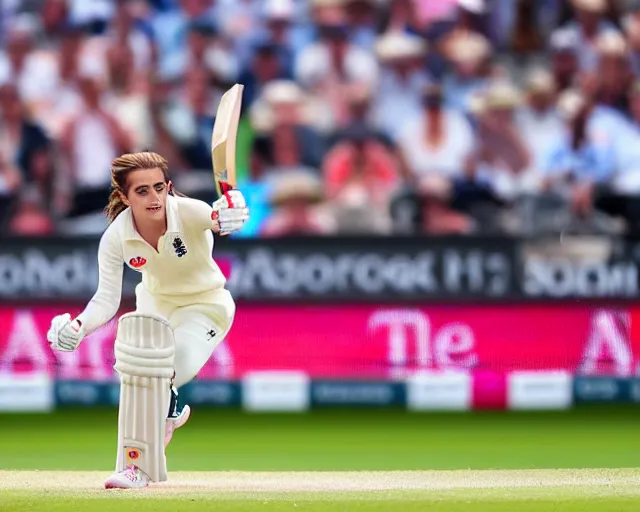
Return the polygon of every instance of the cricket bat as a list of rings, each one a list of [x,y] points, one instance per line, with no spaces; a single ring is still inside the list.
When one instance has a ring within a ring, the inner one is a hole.
[[[236,142],[244,85],[236,84],[226,92],[221,99],[217,111],[212,136],[211,152],[212,156],[213,173],[217,191],[220,197],[236,186]]]

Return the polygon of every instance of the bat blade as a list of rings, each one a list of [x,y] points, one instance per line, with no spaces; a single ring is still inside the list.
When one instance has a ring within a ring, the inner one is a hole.
[[[213,172],[217,192],[220,196],[227,190],[236,186],[236,142],[244,85],[236,84],[222,96],[217,111],[212,136],[211,152],[212,156]]]

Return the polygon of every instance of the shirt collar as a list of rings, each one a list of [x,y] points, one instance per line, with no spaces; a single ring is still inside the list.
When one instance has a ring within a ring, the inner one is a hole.
[[[167,225],[167,229],[166,233],[167,237],[182,236],[182,226],[179,215],[177,200],[173,195],[167,195],[166,207]],[[130,206],[121,215],[126,216],[125,221],[125,240],[135,240],[144,241],[135,228],[133,217]]]

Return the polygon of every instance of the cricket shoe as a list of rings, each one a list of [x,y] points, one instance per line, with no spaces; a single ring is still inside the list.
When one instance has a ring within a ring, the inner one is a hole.
[[[188,420],[190,416],[190,407],[187,405],[185,405],[180,413],[176,416],[169,417],[166,419],[165,430],[165,436],[164,443],[165,449],[172,438],[174,431],[179,428],[183,426]]]
[[[128,489],[148,487],[150,479],[144,472],[134,465],[131,465],[122,471],[114,474],[107,478],[104,485],[106,489]]]

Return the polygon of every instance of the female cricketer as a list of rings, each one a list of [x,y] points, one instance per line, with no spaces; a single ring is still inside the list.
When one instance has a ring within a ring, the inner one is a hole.
[[[54,350],[74,351],[85,336],[106,323],[116,315],[121,301],[123,264],[143,274],[136,288],[136,310],[119,317],[115,346],[115,368],[121,380],[118,419],[118,448],[115,473],[106,480],[105,488],[137,488],[167,479],[165,449],[175,429],[183,426],[191,413],[188,405],[178,411],[177,389],[194,378],[229,331],[234,320],[235,304],[225,285],[227,281],[212,257],[213,233],[224,235],[237,231],[248,219],[248,210],[242,193],[236,189],[228,191],[212,205],[176,193],[169,178],[167,161],[156,152],[124,154],[113,161],[111,169],[112,192],[106,211],[110,224],[101,237],[98,254],[99,278],[97,291],[84,310],[73,320],[68,313],[54,317],[46,337]]]

